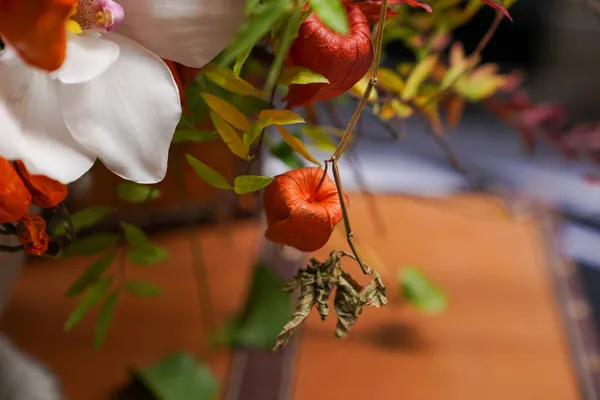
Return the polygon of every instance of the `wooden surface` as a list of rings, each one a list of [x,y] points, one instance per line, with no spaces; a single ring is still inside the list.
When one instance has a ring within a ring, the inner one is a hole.
[[[385,217],[387,234],[377,234],[363,198],[351,196],[351,218],[365,258],[379,269],[390,289],[391,304],[383,309],[367,309],[347,341],[338,341],[333,338],[334,321],[321,322],[313,316],[302,333],[294,373],[293,399],[408,399],[412,400],[517,399],[571,400],[579,398],[569,350],[543,255],[540,239],[534,223],[510,220],[501,209],[487,199],[462,197],[445,200],[411,199],[389,196],[377,196],[377,203]],[[160,283],[166,292],[164,298],[156,300],[122,299],[106,348],[97,354],[91,350],[93,321],[88,319],[71,333],[62,333],[62,324],[75,302],[63,298],[62,293],[88,262],[82,261],[31,263],[18,282],[14,296],[0,327],[28,352],[42,359],[61,376],[69,398],[79,400],[106,399],[109,392],[125,378],[124,366],[148,364],[171,351],[179,349],[200,350],[203,335],[188,241],[184,232],[174,232],[156,238],[173,253],[173,259],[161,265],[149,268],[128,266],[126,274]],[[239,308],[260,236],[254,224],[236,225],[231,231],[202,230],[200,247],[209,270],[212,297],[219,310],[218,319],[223,322]],[[398,267],[417,264],[448,292],[450,309],[444,316],[423,316],[396,303],[394,282]],[[222,351],[214,356],[212,363],[220,377],[226,377],[231,357]],[[343,248],[343,237],[336,232],[330,246]]]

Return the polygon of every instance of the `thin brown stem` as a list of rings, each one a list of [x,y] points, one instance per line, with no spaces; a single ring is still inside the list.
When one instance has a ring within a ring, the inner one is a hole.
[[[348,142],[351,138],[357,123],[367,103],[373,89],[377,81],[378,72],[381,54],[383,39],[383,34],[387,9],[387,0],[382,0],[381,5],[380,19],[379,19],[375,41],[373,61],[371,71],[371,78],[370,78],[365,91],[347,127],[341,140],[333,154],[330,160],[337,160],[341,157]]]
[[[340,202],[346,234],[348,244],[354,255],[356,260],[359,264],[364,274],[370,274],[372,271],[369,266],[363,263],[357,251],[353,242],[353,238],[354,234],[351,228],[350,221],[343,193],[343,189],[337,163],[335,159],[333,159],[332,164],[332,168],[337,191],[340,198]]]
[[[470,64],[470,68],[467,68],[461,72],[463,73],[457,74],[447,87],[447,88],[433,95],[423,102],[421,106],[422,109],[426,109],[430,105],[435,102],[444,100],[448,94],[452,91],[454,86],[466,73],[470,71],[482,52],[489,43],[496,32],[504,17],[503,13],[497,12],[494,20],[472,53],[468,57]]]
[[[340,202],[346,234],[347,241],[354,255],[364,274],[371,274],[373,270],[363,263],[357,251],[353,242],[353,234],[345,201],[343,189],[338,167],[338,161],[352,135],[358,121],[367,103],[371,93],[377,81],[378,70],[380,61],[387,7],[387,0],[381,0],[381,7],[380,16],[377,28],[377,34],[375,39],[374,56],[371,71],[371,77],[362,98],[359,103],[344,133],[344,134],[332,156],[328,161],[332,163],[333,174]]]
[[[210,286],[206,266],[202,257],[199,237],[194,216],[190,214],[186,221],[188,225],[190,250],[197,289],[198,301],[201,312],[204,322],[204,330],[207,336],[213,332],[215,327],[215,312],[210,293]],[[189,194],[185,179],[183,157],[175,164],[177,169],[176,173],[180,194],[180,198],[182,205],[186,211],[190,209]]]

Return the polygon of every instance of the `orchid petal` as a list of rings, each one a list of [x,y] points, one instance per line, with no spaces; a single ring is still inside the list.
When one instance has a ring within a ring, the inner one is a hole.
[[[45,175],[62,183],[70,183],[78,178],[91,168],[95,160],[94,155],[75,141],[63,121],[58,106],[56,86],[58,82],[51,79],[46,73],[13,61],[9,64],[0,64],[0,136],[0,156],[10,160],[22,160],[31,174]]]
[[[115,31],[132,39],[162,58],[175,61],[190,67],[202,67],[214,58],[231,42],[244,20],[245,0],[123,0],[121,4],[125,11],[125,19],[123,25],[119,26]]]
[[[66,58],[60,69],[53,74],[56,77],[63,83],[71,84],[82,83],[91,80],[95,78],[104,72],[115,63],[119,55],[119,46],[114,42],[100,38],[95,33],[90,34],[71,35],[67,44],[67,49]]]
[[[73,136],[80,144],[96,154],[116,174],[126,179],[141,183],[155,183],[163,179],[167,168],[168,152],[171,140],[181,115],[181,107],[177,86],[169,69],[161,59],[130,40],[117,34],[107,33],[103,37],[117,43],[121,49],[119,58],[105,73],[90,82],[74,85],[60,85],[59,100],[64,119]]]

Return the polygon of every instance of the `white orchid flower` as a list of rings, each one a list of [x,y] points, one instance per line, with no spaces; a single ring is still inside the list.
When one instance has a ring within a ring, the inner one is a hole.
[[[243,22],[245,0],[81,0],[66,26],[69,32],[65,62],[60,69],[50,74],[25,64],[8,43],[0,58],[0,157],[24,162],[30,173],[46,175],[63,183],[69,183],[81,177],[99,159],[118,176],[140,183],[154,183],[163,179],[166,172],[170,142],[181,115],[181,105],[177,86],[169,69],[161,58],[169,59],[193,67],[202,67],[228,45]]]

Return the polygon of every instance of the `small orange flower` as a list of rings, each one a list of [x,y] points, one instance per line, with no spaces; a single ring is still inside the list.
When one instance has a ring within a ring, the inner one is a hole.
[[[68,189],[66,185],[42,175],[30,175],[22,161],[16,161],[16,167],[32,197],[31,201],[34,205],[47,208],[56,206],[65,199],[68,194]]]
[[[301,251],[310,252],[320,249],[327,243],[335,227],[342,219],[342,212],[337,190],[334,182],[326,175],[321,186],[316,190],[324,174],[323,168],[307,167],[293,170],[275,177],[274,181],[264,190],[263,202],[268,225],[265,235],[268,240],[293,247]],[[344,192],[345,202],[348,205],[348,199]]]
[[[39,256],[45,252],[48,246],[49,241],[49,237],[46,231],[46,222],[40,215],[30,214],[22,218],[17,225],[18,240],[22,245],[26,254]]]
[[[77,3],[77,0],[0,0],[0,32],[9,44],[13,46],[28,63],[39,68],[49,71],[57,70],[64,61],[66,53],[66,23]]]
[[[0,223],[12,222],[20,219],[27,213],[31,200],[31,195],[23,183],[17,172],[8,160],[0,158]]]

